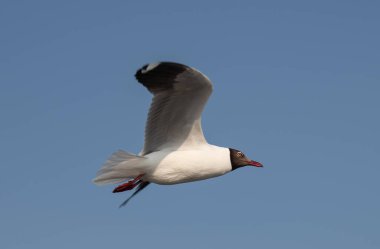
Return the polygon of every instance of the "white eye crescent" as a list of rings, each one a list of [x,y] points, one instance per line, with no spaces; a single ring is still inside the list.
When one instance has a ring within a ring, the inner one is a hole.
[[[239,152],[236,153],[238,157],[244,157],[244,154],[243,153],[239,151]]]
[[[142,73],[144,73],[142,74],[146,73],[151,70],[158,66],[160,63],[152,63],[148,64],[148,65],[146,69],[142,69],[141,72]]]

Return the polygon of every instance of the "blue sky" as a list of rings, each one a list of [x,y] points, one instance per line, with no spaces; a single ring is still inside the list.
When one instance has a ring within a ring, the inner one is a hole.
[[[380,248],[379,152],[380,34],[379,2],[371,1],[59,1],[4,1],[0,2],[0,152],[0,220],[1,248],[149,248],[323,248]],[[222,177],[200,182],[171,186],[150,186],[122,210],[117,207],[130,193],[112,194],[113,186],[97,187],[90,181],[106,158],[118,148],[138,153],[143,145],[144,124],[151,96],[132,76],[142,64],[161,60],[181,62],[198,68],[214,82],[214,92],[203,115],[203,130],[210,143],[240,149],[253,159],[264,163],[265,169],[243,168]]]

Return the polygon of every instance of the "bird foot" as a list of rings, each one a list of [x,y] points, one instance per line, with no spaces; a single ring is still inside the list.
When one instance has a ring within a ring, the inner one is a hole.
[[[113,193],[121,192],[129,190],[131,190],[141,183],[141,181],[140,179],[142,178],[143,174],[136,177],[136,178],[132,180],[120,185],[113,190]]]

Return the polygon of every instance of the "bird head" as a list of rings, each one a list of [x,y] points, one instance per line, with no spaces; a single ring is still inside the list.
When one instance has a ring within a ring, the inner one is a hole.
[[[260,163],[256,161],[250,159],[242,152],[238,150],[230,148],[230,161],[231,159],[232,170],[234,170],[241,167],[248,166],[262,167],[264,166]]]

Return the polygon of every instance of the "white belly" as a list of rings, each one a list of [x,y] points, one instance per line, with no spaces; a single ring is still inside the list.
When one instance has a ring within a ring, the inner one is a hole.
[[[150,154],[148,160],[150,165],[149,170],[145,171],[144,180],[159,184],[174,184],[194,181],[201,180],[222,175],[230,171],[232,167],[230,161],[229,149],[215,146],[208,145],[207,149],[174,151],[166,153],[159,152]]]

